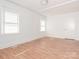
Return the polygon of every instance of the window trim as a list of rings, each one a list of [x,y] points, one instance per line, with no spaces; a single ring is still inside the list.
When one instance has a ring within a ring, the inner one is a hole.
[[[1,34],[19,34],[20,33],[20,29],[19,24],[20,26],[19,21],[19,15],[17,15],[17,23],[14,24],[17,24],[18,28],[17,30],[19,31],[16,33],[6,33],[5,30],[5,24],[9,24],[9,23],[5,23],[5,12],[10,12],[12,11],[4,10],[4,8],[2,8],[1,13]],[[10,23],[12,24],[13,24],[15,23]],[[14,11],[13,13],[15,13]],[[17,14],[18,14],[18,13],[17,12]]]
[[[46,32],[46,20],[42,19],[44,20],[40,20],[40,31],[42,32]],[[42,21],[44,21],[44,25],[42,25]],[[44,28],[44,30],[41,29]]]

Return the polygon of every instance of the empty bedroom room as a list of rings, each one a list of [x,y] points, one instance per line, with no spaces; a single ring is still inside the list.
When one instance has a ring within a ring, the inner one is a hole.
[[[79,59],[79,0],[0,0],[0,59]]]

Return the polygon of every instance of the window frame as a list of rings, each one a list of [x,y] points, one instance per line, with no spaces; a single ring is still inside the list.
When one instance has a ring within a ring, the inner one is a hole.
[[[13,12],[13,10],[12,9],[8,10],[7,11],[4,7],[1,11],[1,33],[3,34],[19,34],[20,33],[19,20],[19,14],[17,12]],[[5,22],[5,12],[9,12],[18,14],[17,17],[17,23],[11,23]],[[5,31],[5,27],[6,25],[4,24],[17,24],[18,29],[17,30],[19,31],[12,33],[14,32],[10,33],[9,32],[7,33]],[[12,11],[11,12],[11,10],[12,10]]]
[[[42,19],[41,21],[40,19],[40,31],[42,32],[46,32],[46,20]],[[44,22],[44,24],[41,23]],[[43,28],[44,28],[44,29],[43,30]]]

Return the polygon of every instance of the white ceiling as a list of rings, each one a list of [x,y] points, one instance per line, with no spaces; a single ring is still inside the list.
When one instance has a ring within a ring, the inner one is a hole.
[[[67,4],[57,7],[51,8],[47,10],[42,11],[43,14],[46,15],[57,15],[69,13],[79,12],[79,1],[77,1]]]
[[[8,0],[10,1],[21,5],[25,7],[33,10],[37,12],[41,13],[45,12],[43,13],[47,12],[46,13],[51,10],[51,13],[53,9],[57,7],[62,6],[67,4],[72,3],[78,0],[48,0],[48,5],[42,5],[40,2],[43,0]]]

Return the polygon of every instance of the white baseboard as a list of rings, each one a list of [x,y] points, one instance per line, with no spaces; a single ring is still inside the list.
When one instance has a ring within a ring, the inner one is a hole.
[[[75,37],[76,36],[71,36],[61,35],[49,34],[46,36],[53,37],[61,38],[65,38],[72,39],[79,40],[79,38]]]

